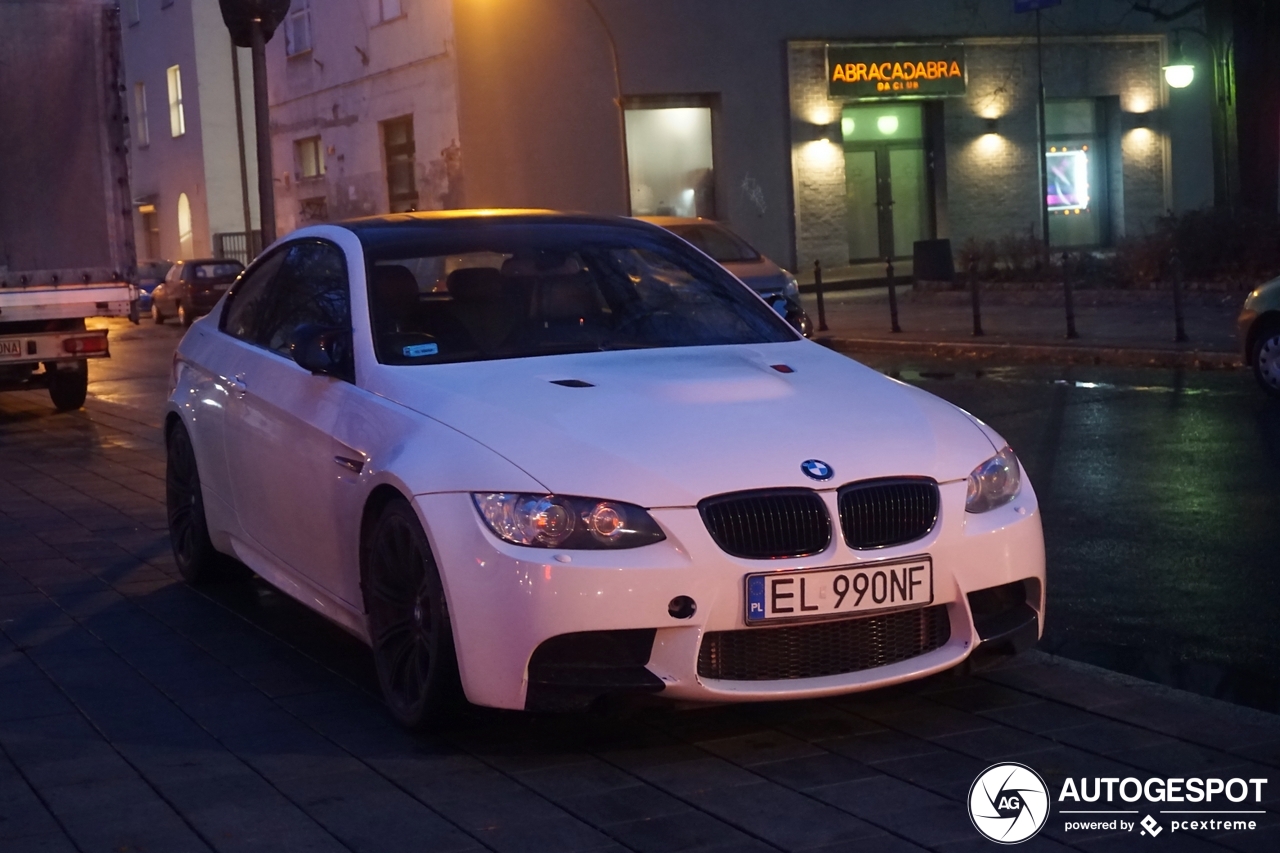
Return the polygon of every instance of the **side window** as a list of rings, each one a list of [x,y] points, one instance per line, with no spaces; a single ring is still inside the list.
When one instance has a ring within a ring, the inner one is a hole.
[[[280,250],[265,259],[242,277],[230,295],[220,325],[221,331],[249,343],[256,343],[262,300],[267,288],[286,259],[287,250]]]
[[[183,264],[180,263],[174,264],[166,275],[164,281],[168,284],[172,284],[178,280],[178,278],[181,274]]]
[[[294,244],[288,251],[285,261],[262,303],[262,310],[256,343],[288,358],[294,331],[302,325],[313,324],[329,329],[351,331],[351,318],[347,269],[342,251],[335,245],[320,241],[305,241]]]

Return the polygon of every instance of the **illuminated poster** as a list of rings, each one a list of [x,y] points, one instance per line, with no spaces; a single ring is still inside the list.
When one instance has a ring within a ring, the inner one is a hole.
[[[1055,148],[1046,153],[1046,163],[1048,176],[1046,205],[1050,211],[1079,211],[1088,209],[1090,201],[1089,172],[1089,156],[1087,148],[1075,149]]]

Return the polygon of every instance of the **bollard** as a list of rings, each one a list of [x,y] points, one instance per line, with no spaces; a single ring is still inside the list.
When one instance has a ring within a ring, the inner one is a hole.
[[[818,322],[818,330],[824,332],[829,330],[826,320],[824,298],[824,294],[821,265],[819,259],[815,259],[814,264],[814,278],[817,300]]]
[[[1062,255],[1063,271],[1063,282],[1067,329],[1066,338],[1073,339],[1080,337],[1076,328],[1073,295],[1071,287],[1069,264],[1070,258],[1068,253],[1064,251]]]
[[[898,308],[894,278],[894,272],[891,257],[886,257],[886,274],[888,285],[888,290],[891,321],[891,331],[894,333],[901,333],[898,315]]]
[[[1182,285],[1183,273],[1181,262],[1176,250],[1171,251],[1170,267],[1172,280],[1175,320],[1175,341],[1181,343],[1189,340],[1185,330],[1184,322]]]
[[[981,318],[980,297],[976,261],[971,261],[968,267],[968,273],[971,296],[973,319],[973,336],[984,336]]]

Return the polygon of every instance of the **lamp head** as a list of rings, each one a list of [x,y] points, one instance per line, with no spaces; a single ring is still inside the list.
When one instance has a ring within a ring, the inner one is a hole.
[[[1178,89],[1186,88],[1194,81],[1195,67],[1184,56],[1180,40],[1176,35],[1169,64],[1164,66],[1163,70],[1166,82],[1171,88]]]

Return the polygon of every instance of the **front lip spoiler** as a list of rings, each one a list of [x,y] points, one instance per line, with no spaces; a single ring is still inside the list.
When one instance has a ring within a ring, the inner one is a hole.
[[[975,627],[980,638],[980,642],[974,650],[993,651],[1004,651],[1018,654],[1034,646],[1039,639],[1039,616],[1032,606],[1025,602],[1013,608],[975,620]]]

